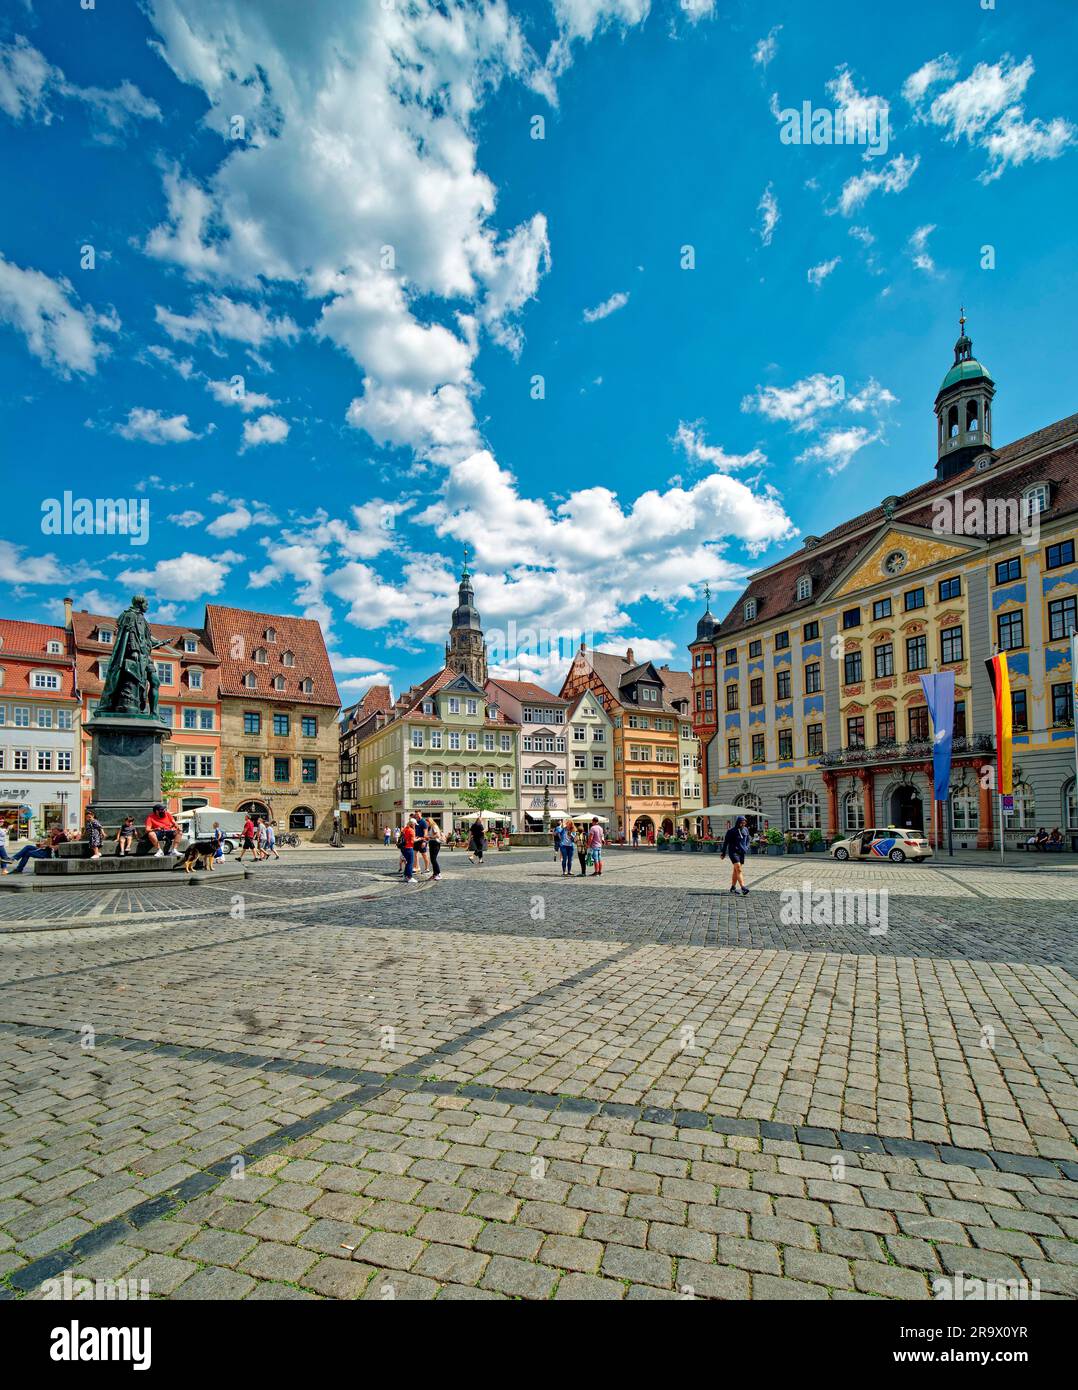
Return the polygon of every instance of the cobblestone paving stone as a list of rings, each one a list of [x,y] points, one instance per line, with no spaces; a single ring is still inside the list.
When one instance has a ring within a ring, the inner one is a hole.
[[[818,863],[758,867],[759,888],[743,901],[704,894],[722,873],[704,857],[613,856],[602,882],[562,883],[544,853],[496,859],[480,871],[449,855],[443,883],[407,890],[389,882],[394,855],[363,855],[361,870],[299,858],[269,867],[231,917],[233,885],[197,919],[178,915],[193,896],[177,888],[174,918],[155,900],[145,915],[63,929],[64,914],[42,916],[52,929],[0,935],[0,1297],[40,1297],[40,1281],[64,1269],[89,1277],[146,1279],[154,1297],[290,1298],[926,1298],[944,1276],[1039,1280],[1041,1297],[1078,1297],[1078,995],[1066,968],[1077,878],[1057,872],[1034,876],[975,868],[880,868],[871,881],[892,890],[889,934],[818,927],[819,944],[779,920],[778,887],[863,885],[865,866]],[[750,923],[761,945],[718,940]],[[944,926],[914,925],[910,912],[932,910]],[[372,880],[390,896],[366,898]]]

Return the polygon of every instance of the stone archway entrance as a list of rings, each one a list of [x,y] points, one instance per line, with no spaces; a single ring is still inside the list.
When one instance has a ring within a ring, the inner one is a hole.
[[[237,807],[237,811],[254,816],[256,815],[268,820],[270,816],[269,808],[265,802],[255,799],[242,801]]]
[[[674,831],[674,822],[668,817],[662,820],[661,833],[668,836],[673,835]]]
[[[912,829],[920,833],[924,833],[924,807],[922,797],[915,787],[908,785],[895,788],[890,800],[890,823],[896,827]]]
[[[648,816],[644,815],[636,818],[633,824],[633,831],[639,835],[641,839],[647,840],[648,836],[654,833],[654,821]]]

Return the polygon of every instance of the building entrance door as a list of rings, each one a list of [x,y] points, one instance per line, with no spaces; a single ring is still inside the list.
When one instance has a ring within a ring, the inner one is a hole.
[[[923,834],[924,828],[924,809],[921,796],[913,786],[897,788],[891,799],[891,824],[900,828],[911,829]]]

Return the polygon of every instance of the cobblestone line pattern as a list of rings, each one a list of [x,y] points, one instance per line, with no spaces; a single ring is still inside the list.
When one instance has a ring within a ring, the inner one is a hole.
[[[496,883],[470,878],[462,883],[436,885],[417,911],[411,899],[383,898],[377,925],[435,932],[468,931],[555,940],[564,939],[716,948],[741,947],[811,952],[829,951],[860,955],[954,958],[1060,966],[1078,976],[1078,938],[1073,931],[1074,893],[1062,902],[1042,900],[1021,904],[1021,927],[1010,900],[983,900],[961,893],[941,898],[942,881],[937,875],[932,895],[907,893],[890,898],[888,934],[871,936],[866,927],[785,924],[780,921],[779,886],[800,889],[801,882],[773,880],[744,898],[717,891],[646,887],[605,880],[600,881],[522,875]],[[324,924],[346,925],[353,920],[348,904],[299,904],[289,909],[295,917],[314,915]],[[543,917],[532,916],[533,898],[544,898]],[[837,884],[812,878],[815,887],[850,886],[849,878]]]
[[[48,1251],[10,1274],[11,1285],[22,1290],[34,1287],[68,1267],[72,1261],[112,1245],[132,1225],[137,1226],[173,1211],[183,1203],[213,1188],[233,1172],[236,1154],[230,1154],[202,1172],[192,1172],[159,1196],[128,1208],[122,1217],[81,1233],[70,1245]],[[254,1161],[371,1101],[389,1089],[389,1076],[384,1073],[369,1077],[362,1072],[333,1069],[281,1059],[258,1060],[260,1070],[317,1078],[332,1070],[338,1074],[326,1078],[335,1081],[361,1081],[361,1085],[308,1116],[273,1131],[238,1152],[244,1160]],[[399,1070],[395,1083],[399,1089],[418,1082],[418,1076],[445,1056],[479,1039],[486,1030],[519,1017],[529,1006],[554,1003],[560,992],[580,984],[604,966],[634,952],[629,946],[609,960],[596,961],[535,995],[533,999],[494,1016]],[[213,1061],[226,1065],[249,1065],[252,1059],[244,1052],[216,1058],[209,1049],[190,1049],[181,1053],[188,1060]],[[127,1052],[162,1052],[160,1044],[139,1039],[105,1038]],[[65,1032],[69,1040],[77,1044],[81,1035],[78,1031],[32,1028],[23,1030],[31,1037]],[[182,1055],[178,1048],[171,1055]]]
[[[72,1264],[74,1276],[148,1279],[152,1296],[180,1299],[664,1299],[927,1299],[960,1272],[967,1278],[1037,1280],[1041,1299],[1078,1296],[1078,1267],[1073,1263],[1078,1217],[1073,1185],[1052,1177],[974,1168],[920,1157],[863,1152],[835,1154],[825,1145],[726,1134],[607,1114],[551,1113],[529,1105],[392,1089],[320,1125],[164,1218],[148,1221]]]
[[[150,1052],[157,1056],[212,1062],[219,1066],[268,1071],[314,1079],[415,1090],[430,1095],[449,1095],[558,1112],[624,1118],[694,1130],[758,1139],[783,1140],[855,1153],[889,1154],[981,1168],[1078,1181],[1078,1161],[1048,1160],[1020,1153],[960,1149],[896,1136],[843,1131],[713,1114],[701,1111],[595,1101],[582,1097],[423,1078],[422,1066],[460,1050],[495,1024],[494,1019],[444,1046],[427,1058],[390,1073],[368,1072],[245,1052],[227,1053],[207,1048],[97,1034],[95,1047],[116,1047],[126,1052]],[[0,1022],[0,1033],[78,1043],[81,1037],[76,1030]],[[526,1004],[507,1012],[518,1017],[533,1005]],[[506,1023],[508,1013],[498,1017],[498,1025]],[[549,996],[562,986],[544,993]]]

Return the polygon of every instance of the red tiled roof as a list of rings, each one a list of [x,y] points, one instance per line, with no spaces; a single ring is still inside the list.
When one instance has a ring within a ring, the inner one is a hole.
[[[488,684],[494,685],[521,702],[545,703],[561,706],[568,706],[568,701],[533,682],[504,680],[497,678],[490,678]]]
[[[220,658],[220,683],[222,696],[236,696],[339,708],[340,701],[321,628],[316,621],[292,616],[265,614],[216,605],[206,607],[206,627],[212,648]],[[254,651],[262,647],[267,649],[268,661],[264,664],[253,661]],[[274,689],[270,681],[280,675],[286,682],[283,690]],[[285,666],[280,658],[290,650],[294,656],[294,666]],[[252,689],[244,684],[244,676],[252,671],[257,682]],[[309,677],[314,686],[309,693],[301,690],[301,683]],[[276,642],[269,642],[264,635],[271,627],[276,633]]]
[[[1048,519],[1069,515],[1078,509],[1078,413],[999,449],[990,468],[979,472],[973,466],[945,480],[933,478],[899,497],[891,520],[895,524],[930,527],[933,517],[932,498],[962,489],[965,499],[980,500],[998,496],[1017,497],[1032,483],[1047,481],[1054,483]],[[811,548],[804,547],[753,577],[722,621],[715,641],[816,605],[820,596],[869,545],[888,519],[881,505],[832,528]],[[804,575],[812,578],[812,597],[799,601],[796,596],[798,579]],[[751,598],[757,601],[757,617],[746,622],[743,605]],[[1039,456],[1022,465],[1021,461],[1034,454]]]
[[[72,699],[75,695],[75,672],[70,636],[64,627],[9,619],[0,619],[0,665],[4,670],[4,693],[20,695],[28,694],[37,699]],[[61,681],[60,689],[54,691],[31,689],[30,675],[33,668],[54,668]],[[59,654],[49,654],[45,648],[50,641],[60,642],[62,650]]]
[[[681,714],[670,702],[670,690],[665,681],[665,669],[657,667],[653,668],[663,684],[661,710],[655,710],[653,706],[637,705],[622,698],[621,692],[624,685],[641,674],[650,662],[629,661],[628,652],[622,656],[593,649],[585,649],[584,654],[596,674],[614,698],[627,710],[639,709],[649,713]],[[674,698],[679,698],[679,692],[675,691]]]

